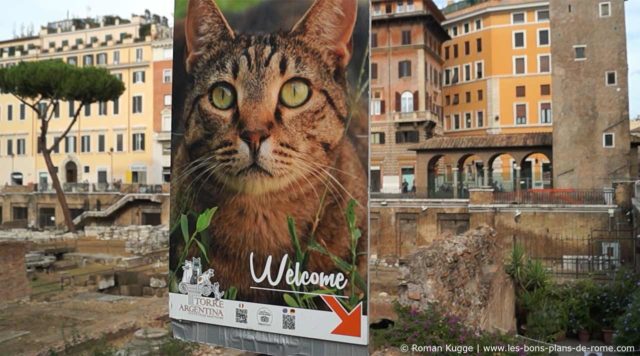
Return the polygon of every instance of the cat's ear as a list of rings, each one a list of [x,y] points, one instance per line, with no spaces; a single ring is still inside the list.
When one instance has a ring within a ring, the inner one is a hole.
[[[298,23],[292,28],[292,34],[300,34],[311,42],[316,43],[330,51],[339,58],[342,65],[346,66],[350,60],[352,49],[352,43],[351,39],[356,20],[357,12],[357,0],[317,0]]]
[[[221,41],[228,41],[233,40],[234,34],[219,8],[213,0],[189,0],[187,14],[185,24],[186,50],[187,60],[186,59],[187,72],[190,72],[198,58],[212,46]]]

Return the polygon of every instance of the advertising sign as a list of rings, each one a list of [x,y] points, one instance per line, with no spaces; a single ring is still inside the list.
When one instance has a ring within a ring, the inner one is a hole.
[[[355,0],[247,0],[241,1],[177,0],[174,40],[173,130],[170,280],[170,318],[225,327],[359,345],[368,344],[367,301],[368,183],[368,2]]]

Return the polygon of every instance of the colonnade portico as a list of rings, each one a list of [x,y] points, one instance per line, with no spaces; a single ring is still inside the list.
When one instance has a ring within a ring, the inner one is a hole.
[[[474,168],[480,168],[474,184],[481,186],[491,186],[496,183],[492,181],[492,166],[499,157],[502,165],[510,167],[510,177],[514,181],[512,189],[520,191],[523,177],[522,168],[533,155],[545,157],[551,169],[552,146],[551,133],[530,133],[528,134],[496,135],[457,137],[445,137],[433,138],[415,149],[417,153],[416,178],[416,188],[418,193],[427,194],[435,194],[437,170],[443,167],[437,167],[438,162],[447,161],[447,174],[452,175],[452,184],[445,184],[443,190],[448,191],[448,197],[459,198],[463,197],[461,188],[464,181],[465,161],[471,158]],[[502,161],[505,157],[509,159],[508,164]],[[436,193],[433,197],[439,197]]]

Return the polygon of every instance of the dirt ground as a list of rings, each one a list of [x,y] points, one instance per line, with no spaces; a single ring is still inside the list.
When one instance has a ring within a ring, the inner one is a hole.
[[[114,296],[97,293],[87,292],[77,294],[64,299],[49,302],[41,301],[12,303],[0,306],[0,353],[11,355],[38,355],[63,350],[65,346],[91,340],[102,340],[105,336],[114,337],[122,333],[131,332],[148,325],[161,326],[167,315],[167,298],[146,298]]]

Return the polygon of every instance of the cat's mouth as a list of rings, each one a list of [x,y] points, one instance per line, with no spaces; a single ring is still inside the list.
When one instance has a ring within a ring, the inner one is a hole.
[[[273,174],[264,168],[259,164],[256,162],[254,162],[249,165],[241,170],[237,173],[237,176],[247,176],[253,174],[263,175],[267,175],[273,178]]]

